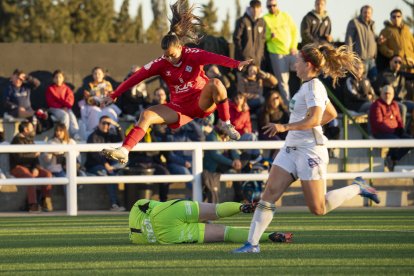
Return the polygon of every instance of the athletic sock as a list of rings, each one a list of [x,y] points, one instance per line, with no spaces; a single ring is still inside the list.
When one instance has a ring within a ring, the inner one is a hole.
[[[146,131],[145,131],[141,128],[139,126],[135,126],[128,134],[124,141],[122,146],[128,150],[129,152],[139,141],[143,140],[142,139],[145,135]]]
[[[251,224],[248,238],[248,242],[253,245],[257,245],[259,243],[260,239],[268,226],[271,222],[273,218],[274,213],[276,209],[275,204],[260,200],[256,208]]]
[[[224,239],[225,242],[229,242],[244,243],[248,238],[249,230],[227,226],[226,226],[225,230]],[[264,232],[260,238],[260,242],[267,241],[269,241],[269,236],[272,232]]]
[[[230,117],[229,106],[228,98],[227,98],[217,103],[217,106],[218,116],[221,121],[226,122],[230,121]]]
[[[216,213],[219,218],[222,218],[232,216],[236,214],[240,213],[240,206],[242,205],[241,203],[233,202],[223,202],[225,203],[216,204]]]
[[[326,207],[326,213],[327,213],[336,208],[340,206],[343,202],[352,198],[360,193],[360,188],[357,184],[353,184],[343,188],[337,189],[330,191],[325,195]]]

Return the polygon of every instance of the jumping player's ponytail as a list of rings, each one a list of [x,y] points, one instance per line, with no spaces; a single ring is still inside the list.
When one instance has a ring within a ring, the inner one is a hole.
[[[332,77],[334,87],[337,83],[339,78],[345,77],[348,72],[355,76],[362,61],[361,60],[356,53],[352,51],[345,45],[336,48],[330,44],[308,44],[302,48],[301,53],[304,61],[309,62],[312,64],[316,71],[323,73],[325,77],[329,76]]]
[[[184,45],[188,43],[193,43],[197,44],[199,41],[199,37],[197,31],[197,27],[202,25],[200,17],[196,16],[192,13],[194,9],[194,6],[189,7],[185,4],[186,0],[178,0],[176,3],[170,6],[172,13],[172,19],[170,19],[171,27],[170,25],[170,30],[167,35],[164,36],[161,42],[161,48],[165,50],[172,46]]]

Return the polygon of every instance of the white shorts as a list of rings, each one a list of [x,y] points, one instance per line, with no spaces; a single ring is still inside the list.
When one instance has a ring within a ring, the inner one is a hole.
[[[291,174],[294,179],[300,178],[302,180],[321,180],[326,178],[327,165],[329,161],[329,157],[327,149],[325,146],[315,146],[311,148],[296,147],[292,147],[284,146],[277,155],[273,162],[273,165],[277,165],[286,171]]]

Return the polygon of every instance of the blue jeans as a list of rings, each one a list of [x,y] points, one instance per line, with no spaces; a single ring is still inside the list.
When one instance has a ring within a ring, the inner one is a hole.
[[[110,173],[106,170],[104,165],[96,165],[88,169],[88,172],[93,173],[91,174],[102,176],[102,175],[106,175],[111,176],[116,175],[114,172]],[[115,204],[119,205],[117,194],[117,185],[115,184],[110,184],[106,185],[109,197],[110,197],[111,205]]]
[[[373,59],[368,59],[363,61],[363,62],[365,66],[365,73],[364,77],[368,77],[368,78],[371,82],[371,83],[375,82],[376,79],[378,74],[375,58],[371,58]]]

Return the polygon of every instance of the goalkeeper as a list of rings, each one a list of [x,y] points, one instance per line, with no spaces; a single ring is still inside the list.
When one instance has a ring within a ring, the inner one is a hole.
[[[246,240],[248,236],[248,230],[217,224],[211,224],[205,222],[231,216],[240,213],[253,213],[255,208],[255,203],[248,203],[244,204],[233,202],[227,202],[218,204],[204,203],[180,199],[163,202],[153,200],[141,199],[136,202],[132,208],[129,215],[130,239],[132,243],[141,244],[151,243],[166,244],[189,243],[230,242],[242,242]],[[286,242],[291,242],[293,234],[288,233],[265,232],[259,241]]]

